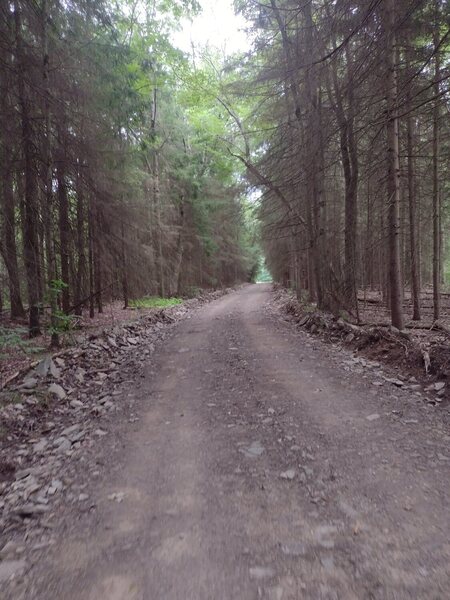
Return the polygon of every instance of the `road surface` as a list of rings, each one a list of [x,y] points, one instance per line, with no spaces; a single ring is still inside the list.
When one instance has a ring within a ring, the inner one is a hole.
[[[411,393],[387,384],[377,386],[372,383],[381,377],[372,370],[353,367],[349,355],[298,330],[270,309],[270,285],[253,285],[212,302],[178,325],[138,389],[140,421],[119,431],[121,451],[113,455],[103,477],[89,483],[96,509],[82,514],[59,533],[59,541],[35,567],[35,579],[26,597],[50,600],[131,600],[376,599],[446,599],[450,597],[449,438],[438,411],[422,406]]]

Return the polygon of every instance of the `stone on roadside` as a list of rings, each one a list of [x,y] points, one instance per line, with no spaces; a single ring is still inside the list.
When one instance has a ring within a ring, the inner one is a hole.
[[[10,557],[14,556],[23,552],[24,547],[18,543],[11,540],[10,539],[3,547],[0,551],[0,559],[3,560]]]
[[[100,437],[106,436],[108,432],[104,430],[99,428],[94,431],[94,434]]]
[[[366,416],[366,418],[368,421],[372,421],[376,420],[380,418],[380,415],[377,413],[373,413],[373,414]]]
[[[64,489],[64,485],[60,480],[56,479],[53,479],[49,487],[47,492],[49,495],[53,495],[58,492],[63,490]]]
[[[49,392],[54,395],[60,400],[64,400],[66,397],[66,391],[59,384],[53,383],[49,388]]]
[[[123,492],[116,492],[109,495],[108,496],[108,500],[115,501],[119,503],[121,503],[125,497],[125,493]]]
[[[61,436],[64,437],[68,437],[81,429],[81,425],[77,424],[71,426],[66,428],[61,432]]]
[[[404,386],[404,382],[399,379],[395,378],[390,378],[384,377],[384,380],[389,383],[398,387],[402,387]]]
[[[13,576],[17,576],[22,574],[26,566],[26,562],[23,560],[5,560],[0,562],[0,583],[6,582],[10,580]]]
[[[70,404],[70,407],[76,409],[81,408],[85,405],[80,401],[75,399],[73,400],[71,400],[69,404]]]
[[[82,430],[78,431],[78,430],[67,436],[69,440],[72,444],[83,440],[86,434],[86,430]]]
[[[289,469],[285,471],[280,473],[280,478],[287,480],[292,480],[295,478],[296,474],[296,473],[295,469]]]
[[[250,446],[241,450],[241,452],[243,452],[246,457],[251,458],[259,457],[264,451],[264,448],[259,441],[253,441]]]
[[[48,445],[48,441],[44,438],[41,439],[41,440],[33,445],[33,452],[36,453],[40,453],[44,451]]]
[[[23,518],[35,517],[45,513],[49,511],[49,509],[47,506],[40,504],[36,504],[28,503],[30,504],[25,504],[18,507],[14,509],[14,513]]]
[[[22,389],[29,390],[33,389],[37,386],[38,382],[37,378],[33,377],[27,377],[24,381],[22,385],[20,386]]]
[[[58,451],[63,452],[71,449],[71,442],[65,437],[58,437],[53,443],[53,445]]]
[[[45,378],[50,374],[55,379],[59,378],[60,373],[58,368],[56,366],[51,357],[46,357],[36,366],[35,371],[40,377]]]

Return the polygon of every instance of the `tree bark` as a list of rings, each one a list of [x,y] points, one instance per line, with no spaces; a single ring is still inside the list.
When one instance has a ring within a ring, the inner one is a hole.
[[[18,84],[18,94],[22,133],[22,138],[21,142],[25,166],[25,180],[23,206],[23,230],[24,260],[27,279],[29,310],[29,337],[35,337],[40,334],[39,293],[39,254],[37,196],[36,169],[33,142],[33,132],[31,124],[30,103],[25,84],[25,75],[27,68],[23,47],[21,10],[18,0],[14,1],[15,38],[18,66],[17,72]]]
[[[124,309],[127,309],[129,305],[129,297],[128,274],[128,268],[126,251],[125,246],[125,237],[124,226],[122,222],[121,229],[121,250],[122,258],[122,288],[124,304]]]
[[[12,180],[12,176],[7,166],[6,171],[2,169],[2,199],[3,225],[1,249],[8,275],[8,281],[11,319],[24,318],[25,314],[21,296],[16,242],[15,219],[15,206]]]
[[[69,239],[70,235],[69,212],[68,196],[67,191],[67,186],[65,178],[65,162],[64,158],[60,158],[57,168],[58,192],[59,225],[60,241],[60,250],[61,278],[64,284],[62,291],[62,309],[67,314],[70,307],[70,276],[69,253]]]
[[[0,100],[0,138],[1,152],[0,175],[2,182],[1,204],[3,216],[2,241],[0,248],[5,264],[8,275],[8,283],[11,319],[24,318],[25,314],[21,296],[16,239],[15,199],[13,185],[13,164],[10,149],[13,142],[13,132],[11,126],[11,122],[13,118],[13,108],[11,104],[11,96],[7,90],[11,88],[12,81],[10,76],[12,57],[7,47],[2,56],[6,68],[1,71],[2,88],[4,92]],[[7,21],[3,23],[2,32],[7,40],[10,29],[10,15],[8,15]]]
[[[103,267],[102,263],[103,257],[101,238],[99,234],[101,230],[101,211],[98,206],[94,213],[95,215],[95,234],[93,237],[93,256],[94,278],[95,296],[97,304],[97,310],[99,314],[103,314],[103,297],[102,293],[103,287]]]
[[[174,268],[173,273],[173,280],[172,293],[177,296],[180,294],[181,272],[181,268],[183,259],[184,247],[184,238],[185,216],[184,198],[183,195],[180,199],[179,213],[180,217],[179,230],[176,251]]]
[[[44,200],[43,211],[45,245],[47,261],[47,286],[49,295],[51,326],[51,347],[59,347],[57,308],[57,298],[53,283],[56,279],[56,261],[53,235],[54,237],[53,216],[52,212],[53,204],[53,176],[51,148],[50,99],[48,42],[48,18],[49,8],[47,0],[42,0],[42,19],[41,30],[42,40],[42,72],[44,99],[43,105],[44,119],[44,126],[42,146],[44,168],[43,173]]]
[[[439,100],[440,60],[438,47],[439,41],[439,13],[438,0],[435,0],[435,23],[433,36],[435,55],[434,59],[435,71],[434,76],[435,82],[433,87],[435,98],[433,109],[433,164],[432,168],[433,176],[432,208],[433,212],[433,314],[434,321],[440,319],[441,305],[441,226],[440,221],[441,217],[439,185],[439,155],[440,151],[439,128]]]
[[[412,113],[408,112],[406,125],[407,127],[407,170],[408,192],[409,225],[410,233],[410,261],[411,283],[411,296],[413,308],[413,314],[412,318],[417,321],[421,319],[420,294],[420,289],[418,267],[418,251],[416,235],[417,228],[416,217],[416,194],[414,150],[414,125]],[[411,112],[411,88],[409,84],[408,89],[408,107]],[[407,70],[408,76],[410,71],[410,65],[409,52],[407,49]]]
[[[85,241],[85,205],[83,185],[80,172],[80,164],[78,165],[76,194],[77,198],[77,209],[76,236],[77,254],[78,258],[76,271],[74,291],[74,303],[76,306],[75,314],[82,317],[83,304],[81,301],[85,294],[86,259]]]
[[[389,266],[390,305],[392,325],[400,329],[404,328],[403,307],[403,296],[401,270],[400,239],[400,215],[399,142],[399,126],[397,102],[396,44],[395,25],[395,9],[394,0],[384,0],[384,29],[386,37],[386,91],[387,133],[387,179],[388,213]]]
[[[357,232],[358,204],[357,200],[359,164],[358,159],[358,151],[354,128],[354,100],[352,76],[352,70],[350,54],[347,49],[345,56],[347,75],[345,82],[348,108],[346,112],[338,79],[337,66],[337,60],[333,61],[332,67],[334,99],[330,91],[330,97],[332,101],[339,129],[341,159],[344,175],[345,192],[344,197],[345,228],[344,243],[344,298],[350,307],[355,307],[357,292]]]
[[[88,254],[89,276],[89,314],[90,318],[94,318],[95,314],[95,296],[94,273],[94,243],[93,238],[94,234],[93,229],[93,212],[90,200],[89,205],[88,228]]]

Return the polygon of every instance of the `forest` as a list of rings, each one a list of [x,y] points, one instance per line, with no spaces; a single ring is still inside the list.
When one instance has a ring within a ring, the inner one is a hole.
[[[257,107],[251,127],[258,131],[256,169],[250,170],[254,183],[264,187],[260,213],[264,250],[270,270],[277,281],[295,288],[299,297],[318,304],[318,308],[338,314],[341,310],[360,320],[358,296],[361,290],[380,292],[382,304],[389,309],[393,326],[402,329],[406,319],[421,320],[424,293],[429,314],[435,322],[441,317],[441,305],[448,308],[445,301],[449,274],[448,217],[449,168],[449,3],[444,1],[397,1],[275,2],[262,3],[241,2],[241,9],[254,24],[257,65],[255,88]],[[247,75],[254,78],[254,54],[245,62]]]
[[[72,316],[102,312],[104,304],[119,298],[125,303],[145,295],[165,297],[188,295],[199,289],[223,287],[254,279],[263,255],[272,279],[295,290],[298,297],[324,310],[360,321],[360,297],[374,295],[389,310],[392,324],[401,330],[409,319],[420,321],[424,310],[437,323],[448,306],[450,251],[448,242],[449,140],[449,2],[444,0],[292,1],[235,1],[235,8],[248,22],[249,51],[226,55],[208,47],[191,56],[175,48],[171,36],[181,18],[197,15],[201,7],[196,1],[176,0],[155,2],[84,0],[2,1],[0,20],[1,53],[0,162],[1,257],[0,271],[2,316],[26,321],[32,338],[46,328],[56,346],[58,332]]]
[[[170,42],[170,34],[180,16],[199,10],[195,2],[123,2],[116,6],[102,1],[2,1],[0,18],[1,58],[1,163],[1,307],[13,320],[28,319],[30,337],[37,336],[45,327],[57,345],[59,331],[67,325],[67,318],[88,312],[91,317],[113,299],[122,298],[126,308],[130,300],[146,295],[164,297],[195,293],[196,289],[222,287],[249,279],[257,259],[251,245],[251,233],[246,224],[246,209],[234,164],[235,159],[222,149],[227,127],[216,108],[215,92],[219,79],[211,66],[195,68]]]

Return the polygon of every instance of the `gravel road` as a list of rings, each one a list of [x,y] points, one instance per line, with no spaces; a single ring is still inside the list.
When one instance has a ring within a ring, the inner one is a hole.
[[[358,366],[348,353],[301,332],[271,309],[269,285],[253,285],[206,305],[176,327],[138,388],[139,422],[117,424],[116,447],[102,467],[103,476],[87,485],[92,509],[74,514],[68,510],[66,522],[55,534],[58,542],[44,551],[27,575],[27,590],[17,591],[17,597],[44,600],[130,600],[377,599],[446,599],[450,597],[450,530],[449,507],[450,436],[440,413],[413,395],[382,380],[377,366]],[[108,458],[108,437],[103,450]]]

